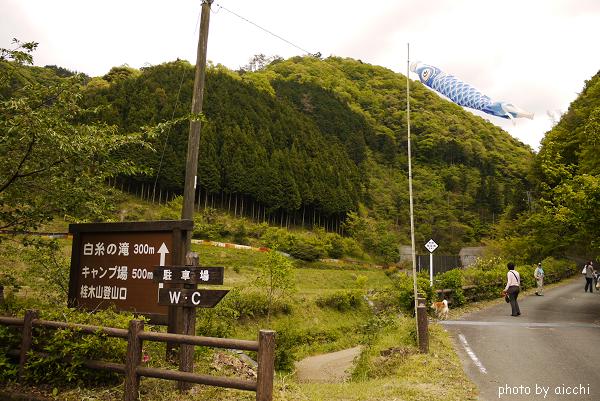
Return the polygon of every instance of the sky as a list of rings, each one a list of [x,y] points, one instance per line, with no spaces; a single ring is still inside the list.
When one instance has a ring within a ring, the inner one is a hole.
[[[323,57],[334,56],[354,58],[404,74],[407,70],[407,44],[410,43],[410,62],[419,61],[436,66],[470,84],[494,100],[504,100],[535,114],[534,120],[518,119],[515,124],[510,121],[473,111],[537,150],[544,135],[582,90],[585,84],[600,68],[600,52],[597,47],[600,36],[600,0],[429,0],[372,0],[368,2],[355,0],[254,1],[232,0],[214,0],[211,10],[207,60],[235,69],[246,64],[253,55],[290,57],[320,52]],[[111,67],[126,64],[135,68],[162,63],[180,58],[195,64],[201,5],[201,0],[52,0],[0,0],[0,47],[11,48],[11,38],[40,42],[34,56],[36,65],[57,65],[93,76],[105,75]],[[416,74],[410,73],[411,79],[418,80]]]

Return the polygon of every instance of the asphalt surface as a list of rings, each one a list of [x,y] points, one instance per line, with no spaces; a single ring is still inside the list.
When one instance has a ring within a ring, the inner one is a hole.
[[[479,387],[481,400],[525,400],[600,401],[600,292],[584,293],[585,280],[580,277],[563,285],[544,292],[544,296],[519,296],[521,316],[511,317],[510,304],[502,303],[464,316],[459,320],[443,322],[444,327],[455,336],[456,346],[466,372]]]
[[[309,383],[341,383],[349,379],[351,370],[355,361],[360,355],[362,347],[356,347],[336,352],[308,357],[303,360],[296,363],[296,376],[299,382]]]

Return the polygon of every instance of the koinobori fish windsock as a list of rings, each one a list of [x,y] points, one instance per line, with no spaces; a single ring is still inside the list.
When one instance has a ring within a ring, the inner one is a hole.
[[[510,103],[499,101],[494,101],[473,87],[453,76],[445,73],[438,68],[433,66],[417,62],[410,65],[410,70],[418,74],[419,78],[422,83],[447,97],[454,102],[459,105],[479,110],[495,116],[510,119],[522,117],[532,119],[534,114],[527,112]]]

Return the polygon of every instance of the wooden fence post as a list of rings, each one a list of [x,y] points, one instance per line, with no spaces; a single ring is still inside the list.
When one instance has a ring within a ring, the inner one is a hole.
[[[424,303],[417,306],[417,311],[418,331],[419,349],[421,353],[428,353],[429,349],[429,342],[428,323],[427,308]]]
[[[22,381],[24,377],[24,373],[25,365],[27,362],[28,354],[31,348],[32,343],[33,329],[32,321],[39,318],[39,312],[36,310],[27,310],[25,314],[24,319],[22,334],[22,338],[20,350],[20,356],[18,372],[18,377],[19,381]]]
[[[144,322],[139,320],[130,320],[129,329],[127,338],[128,344],[125,365],[124,401],[137,401],[139,392],[139,377],[136,370],[137,366],[140,364],[142,355],[142,341],[139,337],[139,333],[144,330]]]
[[[271,330],[260,330],[258,341],[259,342],[257,359],[258,359],[257,385],[256,394],[256,401],[272,401],[273,389],[275,349],[275,332]]]

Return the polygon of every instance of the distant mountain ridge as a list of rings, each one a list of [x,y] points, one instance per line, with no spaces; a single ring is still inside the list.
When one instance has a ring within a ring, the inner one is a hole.
[[[342,58],[295,57],[287,60],[278,59],[256,71],[232,71],[220,65],[208,67],[204,107],[205,121],[202,128],[198,176],[201,203],[223,207],[224,203],[247,216],[269,216],[282,224],[312,224],[319,221],[329,229],[339,230],[349,212],[377,221],[400,242],[408,237],[408,214],[406,130],[406,77],[388,69]],[[534,155],[531,149],[494,125],[441,98],[418,82],[411,82],[411,127],[414,149],[415,208],[418,240],[432,237],[450,252],[466,244],[476,244],[489,233],[489,228],[509,206],[513,212],[527,208],[525,192],[529,186],[527,174]],[[90,79],[85,88],[84,102],[89,106],[101,106],[97,119],[117,126],[125,132],[138,132],[139,128],[187,115],[190,109],[194,73],[193,66],[183,60],[135,70],[126,66],[115,67],[105,76]],[[188,124],[178,124],[163,132],[154,142],[155,151],[133,151],[123,155],[152,170],[152,175],[125,178],[132,183],[157,184],[162,190],[181,191],[188,132]]]

